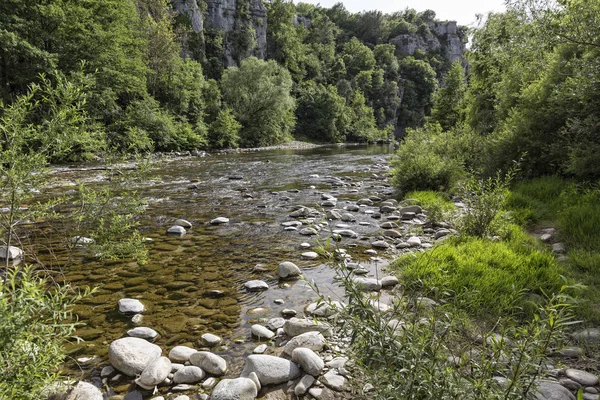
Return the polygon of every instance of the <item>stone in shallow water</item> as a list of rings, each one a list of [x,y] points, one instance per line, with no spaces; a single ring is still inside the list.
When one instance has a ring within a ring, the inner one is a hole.
[[[180,226],[175,225],[169,228],[168,227],[167,234],[169,235],[178,236],[182,236],[186,234],[186,229]]]
[[[255,354],[262,354],[267,350],[267,346],[266,344],[262,344],[258,346],[253,350],[254,355]]]
[[[264,326],[257,324],[255,324],[251,326],[251,331],[253,335],[259,338],[272,339],[275,335],[276,334]]]
[[[200,368],[196,366],[185,366],[179,370],[174,374],[173,381],[176,384],[184,383],[189,384],[194,384],[200,382],[205,376],[205,372]]]
[[[150,340],[154,339],[158,336],[158,332],[150,328],[146,327],[136,327],[136,328],[129,330],[127,333],[129,336],[134,337]]]
[[[146,367],[142,372],[139,378],[135,380],[136,384],[145,389],[150,390],[165,380],[171,372],[172,366],[171,361],[166,357],[160,357],[149,364]]]
[[[213,353],[205,351],[200,351],[195,353],[190,356],[190,363],[201,368],[210,374],[218,376],[224,375],[227,370],[227,364],[225,360],[221,357]]]
[[[314,252],[304,252],[306,253],[302,253],[302,258],[313,260],[318,258],[319,257],[318,253]]]
[[[186,346],[175,346],[169,353],[169,358],[174,361],[182,362],[186,362],[189,361],[191,355],[197,352],[198,351],[194,349]]]
[[[267,290],[269,287],[267,283],[261,280],[251,280],[253,281],[249,281],[244,284],[245,288],[249,291],[252,291]]]
[[[222,340],[223,339],[216,335],[208,333],[201,335],[201,338],[205,345],[211,347],[219,345],[222,341]]]
[[[397,277],[393,276],[387,276],[383,278],[380,280],[382,287],[390,287],[395,286],[399,284],[399,281]]]
[[[118,303],[119,311],[126,314],[135,314],[143,312],[145,309],[144,305],[140,301],[136,299],[125,298],[119,300]]]
[[[217,225],[229,223],[229,219],[225,217],[218,217],[210,221],[210,224],[213,225]]]
[[[24,253],[21,249],[14,246],[7,246],[9,247],[3,246],[5,247],[0,248],[0,259],[4,260],[8,259],[10,261],[22,260]]]
[[[376,279],[377,278],[355,277],[357,278],[353,278],[353,282],[357,285],[356,286],[362,290],[367,291],[379,291],[382,287],[382,282]]]
[[[281,278],[287,278],[299,276],[301,273],[300,269],[294,263],[287,261],[280,263],[278,267],[278,276]]]
[[[192,224],[188,221],[183,219],[177,219],[174,223],[174,225],[183,227],[184,228],[188,229],[192,228]]]
[[[386,249],[390,247],[390,245],[386,242],[382,240],[381,240],[371,243],[371,245],[375,248]]]

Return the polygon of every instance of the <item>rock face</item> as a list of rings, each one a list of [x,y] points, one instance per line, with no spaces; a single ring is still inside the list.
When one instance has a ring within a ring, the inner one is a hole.
[[[448,21],[444,22],[428,22],[429,32],[425,36],[418,33],[407,33],[399,35],[390,40],[391,44],[395,45],[400,55],[412,55],[418,50],[428,52],[443,50],[447,58],[452,62],[458,60],[462,60],[465,50],[466,36],[461,31],[455,21]]]
[[[258,394],[257,388],[253,381],[247,378],[230,379],[224,379],[219,382],[214,389],[210,398],[212,400],[252,400],[256,398]]]
[[[128,337],[114,340],[109,347],[108,353],[110,363],[118,370],[129,376],[135,376],[143,372],[146,367],[152,362],[160,357],[162,351],[160,347],[149,342],[143,339],[132,337]]]
[[[224,39],[224,50],[223,59],[225,67],[236,65],[239,60],[252,56],[264,59],[266,55],[267,45],[267,23],[266,10],[261,0],[251,0],[247,1],[237,0],[206,0],[206,12],[202,12],[199,6],[200,0],[174,0],[173,4],[177,12],[189,18],[189,23],[196,34],[204,33],[205,36],[214,35],[221,35]],[[245,45],[240,45],[240,41],[235,39],[245,31],[251,31],[255,39],[255,47],[252,40],[244,41]]]
[[[264,355],[251,355],[247,357],[243,370],[242,370],[241,374],[242,377],[248,377],[253,371],[257,375],[262,385],[280,384],[298,378],[301,374],[300,368],[294,363],[288,360],[274,356]]]

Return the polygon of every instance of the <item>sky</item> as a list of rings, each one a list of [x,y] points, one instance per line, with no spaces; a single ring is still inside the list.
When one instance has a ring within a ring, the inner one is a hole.
[[[295,3],[302,2],[314,4],[319,4],[324,7],[330,7],[341,1],[350,12],[357,12],[373,10],[379,10],[385,13],[389,13],[397,11],[401,11],[407,8],[412,8],[418,11],[422,11],[430,9],[436,12],[437,19],[442,20],[454,20],[458,21],[459,25],[465,25],[470,26],[475,23],[476,19],[475,15],[479,13],[484,15],[491,11],[504,11],[504,0],[295,0]]]

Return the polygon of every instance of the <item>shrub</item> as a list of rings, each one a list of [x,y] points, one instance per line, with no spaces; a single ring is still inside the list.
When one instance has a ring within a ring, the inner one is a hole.
[[[20,268],[7,269],[4,280],[0,280],[0,373],[3,377],[0,381],[0,399],[41,399],[43,389],[56,381],[65,356],[64,345],[74,332],[76,325],[69,309],[71,305],[90,293],[89,289],[82,293],[75,292],[69,286],[49,285],[43,274],[37,273],[30,267]]]
[[[494,178],[481,179],[469,178],[460,185],[460,193],[466,206],[459,215],[457,225],[463,234],[479,237],[498,234],[502,226],[501,213],[504,207],[508,193],[508,187],[514,174],[510,172],[506,176],[501,176],[499,172]]]
[[[405,198],[414,200],[419,205],[426,211],[430,223],[436,223],[444,221],[448,218],[450,212],[455,209],[453,203],[440,193],[432,191],[414,191],[406,194]]]
[[[237,121],[229,109],[226,109],[219,112],[214,122],[210,125],[209,134],[209,143],[212,148],[237,148],[239,141],[239,132],[241,128],[241,124]]]

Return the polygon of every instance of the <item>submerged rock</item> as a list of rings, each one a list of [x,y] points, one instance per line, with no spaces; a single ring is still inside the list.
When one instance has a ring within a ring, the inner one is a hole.
[[[278,276],[283,279],[288,278],[299,276],[301,273],[301,271],[298,266],[297,267],[294,263],[287,261],[280,263],[278,267]]]

